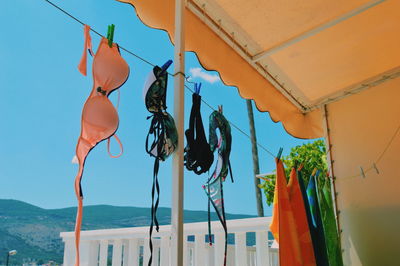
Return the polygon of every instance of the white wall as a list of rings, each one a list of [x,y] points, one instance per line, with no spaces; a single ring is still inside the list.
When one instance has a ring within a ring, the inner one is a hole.
[[[380,175],[373,169],[367,171],[380,156],[400,124],[400,78],[397,78],[327,106],[332,148],[336,181],[338,207],[340,211],[339,220],[343,230],[342,237],[342,246],[345,250],[344,255],[345,265],[400,265],[400,132],[377,165]],[[366,178],[352,176],[360,174],[360,165],[366,172]]]

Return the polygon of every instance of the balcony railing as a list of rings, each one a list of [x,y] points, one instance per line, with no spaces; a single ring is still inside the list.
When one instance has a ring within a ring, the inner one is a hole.
[[[81,266],[106,266],[111,262],[113,266],[127,265],[132,266],[147,265],[150,254],[148,237],[149,227],[133,227],[128,228],[82,231],[80,248],[81,256]],[[227,266],[273,266],[278,265],[278,249],[270,247],[272,242],[268,238],[268,230],[271,219],[270,217],[231,220],[227,221],[229,237],[229,242],[227,256]],[[224,257],[224,231],[218,220],[212,223],[213,243],[211,247],[205,240],[208,233],[208,222],[184,224],[185,241],[184,246],[184,266],[222,266]],[[160,226],[159,232],[154,232],[153,245],[153,266],[170,266],[170,239],[171,225]],[[64,266],[74,265],[75,255],[75,241],[73,232],[61,232],[61,236],[65,244],[64,253]]]

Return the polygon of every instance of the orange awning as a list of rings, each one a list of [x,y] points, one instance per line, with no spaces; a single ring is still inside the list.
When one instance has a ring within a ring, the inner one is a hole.
[[[237,87],[241,97],[254,100],[259,110],[269,112],[274,121],[281,121],[284,127],[291,135],[301,138],[327,137],[330,157],[335,162],[330,165],[334,179],[336,206],[339,211],[338,220],[342,230],[341,240],[345,265],[396,265],[398,254],[400,199],[398,192],[400,177],[398,149],[400,149],[399,107],[400,89],[400,72],[400,0],[313,0],[303,1],[283,0],[279,1],[267,0],[187,0],[185,17],[185,34],[186,50],[195,52],[204,68],[218,71],[225,84]],[[119,0],[133,5],[139,18],[150,27],[166,30],[173,42],[175,0]],[[361,177],[359,169],[365,169],[366,178]]]
[[[263,0],[252,1],[234,0],[188,0],[186,9],[185,28],[186,50],[195,52],[204,68],[218,71],[225,84],[238,87],[241,97],[254,100],[259,111],[268,111],[274,121],[281,121],[284,127],[291,135],[301,138],[315,138],[323,136],[321,105],[335,101],[364,89],[387,76],[398,74],[400,58],[400,20],[398,14],[400,7],[400,1],[340,0],[281,1]],[[174,36],[174,15],[175,1],[171,0],[158,1],[154,0],[139,1],[135,0],[119,0],[133,5],[140,19],[150,27],[166,30],[173,42]]]

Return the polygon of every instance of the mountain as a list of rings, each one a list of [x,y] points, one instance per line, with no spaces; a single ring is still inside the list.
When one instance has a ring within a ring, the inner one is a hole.
[[[5,264],[6,255],[9,250],[15,249],[18,251],[17,255],[11,257],[10,264],[22,264],[22,262],[27,260],[46,261],[52,260],[61,264],[63,255],[63,245],[59,233],[65,231],[73,231],[75,222],[76,207],[57,209],[44,209],[21,201],[13,200],[0,199],[0,265]],[[121,207],[106,205],[84,206],[84,213],[82,229],[86,230],[140,226],[148,226],[150,222],[150,208],[126,207]],[[184,211],[185,222],[199,222],[207,220],[207,212],[203,211]],[[157,215],[160,225],[169,224],[171,212],[170,208],[159,208]],[[237,219],[254,217],[255,216],[245,215],[227,214],[227,219]],[[216,214],[212,212],[212,220],[217,220]]]

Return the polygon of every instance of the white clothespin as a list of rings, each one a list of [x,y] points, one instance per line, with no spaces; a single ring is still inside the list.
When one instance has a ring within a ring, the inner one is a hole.
[[[381,174],[380,173],[376,165],[376,163],[373,163],[373,168],[376,170],[377,174]]]
[[[367,178],[366,177],[365,173],[362,167],[360,165],[360,169],[361,175],[363,178]]]

